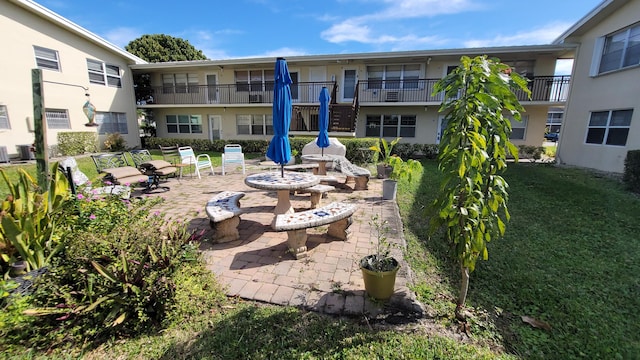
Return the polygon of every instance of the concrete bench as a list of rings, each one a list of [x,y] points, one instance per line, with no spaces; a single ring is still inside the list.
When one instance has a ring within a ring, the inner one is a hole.
[[[316,163],[301,163],[303,164],[285,165],[284,168],[285,170],[294,171],[303,171],[316,169],[320,166]]]
[[[306,244],[307,236],[306,229],[329,224],[327,235],[346,241],[350,234],[348,229],[352,222],[351,216],[357,209],[357,205],[343,202],[334,202],[323,207],[295,213],[281,214],[277,216],[273,227],[275,231],[288,231],[288,237],[287,243],[289,250],[296,259],[307,257],[307,249]]]
[[[239,200],[246,195],[242,192],[223,191],[217,194],[210,199],[205,206],[205,210],[210,220],[210,226],[215,230],[214,241],[220,243],[237,240],[239,236],[237,227],[240,223],[240,219],[239,215],[244,212],[240,207]]]
[[[317,208],[320,204],[321,198],[326,196],[327,192],[334,191],[336,187],[328,185],[319,184],[312,187],[297,190],[298,193],[310,193],[310,197],[311,207],[313,209]]]
[[[344,157],[337,157],[335,163],[336,161],[336,170],[340,171],[342,174],[346,175],[345,184],[352,180],[356,181],[355,182],[354,190],[368,190],[368,182],[371,175],[370,171],[366,169],[353,164],[349,160]]]

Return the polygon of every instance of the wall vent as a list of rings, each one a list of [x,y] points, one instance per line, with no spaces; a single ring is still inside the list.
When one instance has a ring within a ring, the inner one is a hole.
[[[0,146],[0,163],[9,163],[10,161],[8,154],[7,147],[5,146]]]
[[[387,92],[386,95],[386,102],[398,102],[399,100],[399,92],[395,91],[393,92]]]
[[[249,102],[252,103],[262,103],[262,100],[263,98],[261,94],[256,94],[254,95],[250,95],[249,98]]]

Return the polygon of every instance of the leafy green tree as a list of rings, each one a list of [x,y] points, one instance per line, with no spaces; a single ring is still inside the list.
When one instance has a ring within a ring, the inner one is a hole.
[[[203,52],[197,49],[187,40],[182,39],[163,34],[153,34],[151,35],[144,35],[130,42],[125,46],[125,50],[149,62],[187,61],[192,60],[205,60],[207,59]]]
[[[488,59],[486,55],[473,58],[462,57],[460,66],[434,86],[434,94],[444,92],[446,98],[439,111],[445,114],[446,126],[439,147],[439,167],[444,175],[439,195],[433,205],[436,216],[431,217],[431,228],[432,232],[444,226],[446,239],[452,245],[461,270],[461,286],[455,315],[460,319],[464,318],[461,311],[466,300],[469,281],[469,273],[473,271],[478,258],[488,259],[487,242],[505,235],[506,223],[510,216],[507,208],[508,184],[501,175],[507,167],[507,155],[511,154],[517,161],[518,150],[509,140],[512,128],[507,113],[520,122],[522,108],[512,90],[522,90],[530,94],[527,88],[527,80],[517,74],[507,65],[500,63],[498,59]]]

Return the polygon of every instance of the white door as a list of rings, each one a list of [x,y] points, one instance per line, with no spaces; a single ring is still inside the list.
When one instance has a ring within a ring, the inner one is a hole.
[[[309,67],[309,82],[313,83],[327,82],[326,67]],[[314,103],[318,101],[322,86],[319,84],[312,84],[309,93],[309,98],[306,102]],[[328,90],[331,92],[331,89]]]
[[[221,126],[221,121],[222,117],[219,115],[211,115],[211,113],[208,117],[209,133],[209,140],[211,141],[221,139],[222,135]]]
[[[349,69],[343,69],[341,89],[341,102],[349,102],[353,100],[355,92],[357,80],[357,69],[353,68]]]
[[[442,115],[440,115],[438,121],[438,126],[436,138],[436,144],[439,144],[443,134],[443,132],[446,127],[447,123],[444,116]]]
[[[217,80],[217,74],[213,73],[215,74],[207,74],[206,76],[207,88],[207,102],[210,103],[218,103],[219,99],[218,95]]]

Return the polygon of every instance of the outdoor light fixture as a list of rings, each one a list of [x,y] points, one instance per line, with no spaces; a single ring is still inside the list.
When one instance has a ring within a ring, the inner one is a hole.
[[[95,123],[96,107],[90,102],[89,93],[86,93],[87,99],[85,103],[82,108],[84,113],[86,116],[89,122],[85,124],[85,126],[90,127],[94,127],[99,125]]]

